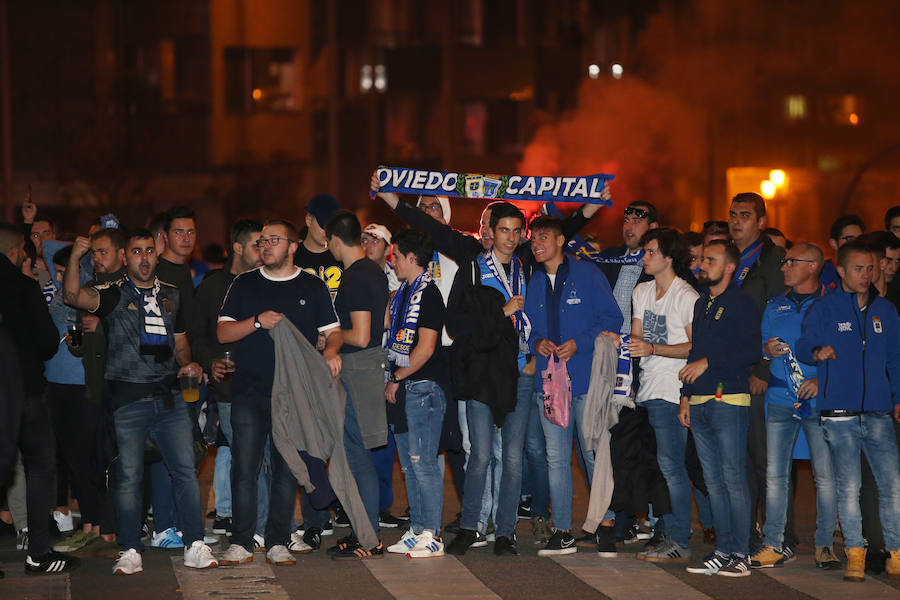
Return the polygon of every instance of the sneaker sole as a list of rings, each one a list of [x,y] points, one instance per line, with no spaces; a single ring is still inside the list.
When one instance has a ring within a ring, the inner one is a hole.
[[[568,547],[570,548],[556,549],[550,549],[552,550],[544,549],[537,551],[538,556],[547,556],[562,555],[573,554],[577,552],[577,547]]]
[[[437,553],[419,554],[408,553],[405,555],[409,558],[420,559],[443,557],[445,554],[443,550]]]
[[[676,558],[668,557],[657,557],[645,556],[643,560],[654,563],[670,563],[675,564],[682,563],[686,563],[690,562],[691,558],[689,557],[680,557]]]
[[[204,566],[196,566],[185,563],[184,564],[185,567],[190,568],[201,570],[216,568],[220,565],[218,561],[214,561]]]
[[[488,541],[484,540],[486,541],[481,541],[475,542],[469,546],[470,549],[475,548],[483,548],[488,546]]]
[[[253,562],[254,558],[252,555],[244,559],[236,561],[221,559],[218,560],[219,565],[231,566],[250,563]]]
[[[302,549],[288,548],[289,551],[295,554],[306,554],[314,552],[316,549],[311,547],[307,547]]]
[[[865,580],[865,576],[852,576],[844,575],[842,579],[846,581],[857,582],[864,582]]]
[[[386,528],[390,529],[394,528],[398,528],[400,525],[396,523],[389,523],[379,522],[380,529],[381,528]]]
[[[684,570],[688,573],[695,574],[707,575],[711,576],[717,574],[719,571],[719,569],[715,569],[715,570],[703,567],[701,568],[693,568],[689,567]]]
[[[116,569],[113,573],[114,576],[121,575],[125,575],[125,576],[139,573],[143,571],[142,567],[130,572],[129,572],[122,569]]]
[[[230,532],[223,528],[214,528],[211,530],[213,534],[222,535],[228,535]]]
[[[727,571],[723,570],[719,570],[716,574],[720,576],[730,577],[733,578],[746,577],[751,575],[751,570],[748,569],[747,571],[737,572]]]
[[[604,558],[616,558],[619,556],[618,552],[600,551],[597,552],[597,553],[599,557]]]
[[[750,565],[751,569],[774,568],[781,568],[784,566],[784,562],[780,562],[768,564],[764,564],[756,563],[756,565],[752,561]]]
[[[296,560],[290,559],[292,560],[274,561],[270,559],[268,557],[265,562],[278,566],[292,566],[296,564]]]

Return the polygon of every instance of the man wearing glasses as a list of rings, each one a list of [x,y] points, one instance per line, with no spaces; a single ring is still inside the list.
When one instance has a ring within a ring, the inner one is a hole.
[[[832,546],[834,529],[837,518],[833,466],[816,405],[818,383],[815,365],[796,360],[796,341],[800,336],[803,319],[814,301],[830,291],[818,282],[824,256],[817,246],[806,242],[796,244],[787,253],[781,267],[789,290],[771,300],[766,306],[761,327],[764,354],[770,359],[770,384],[766,391],[766,428],[767,450],[766,512],[763,547],[751,557],[751,568],[781,567],[788,559],[783,551],[784,531],[788,513],[793,511],[789,482],[794,447],[802,428],[809,449],[817,492],[815,546],[816,567],[831,570],[840,568],[840,561],[835,557]]]
[[[864,222],[855,214],[839,216],[831,226],[829,234],[829,245],[836,254],[842,246],[862,235],[866,229]],[[829,258],[825,263],[820,278],[821,283],[831,290],[835,290],[840,286],[841,280],[833,260]]]
[[[271,444],[271,399],[275,362],[274,343],[268,331],[287,317],[314,347],[321,332],[325,337],[324,357],[335,377],[340,372],[341,362],[338,352],[343,342],[340,325],[324,282],[293,264],[299,244],[297,230],[287,221],[271,221],[264,226],[257,244],[261,251],[263,267],[237,275],[229,290],[218,317],[217,336],[220,344],[236,343],[235,370],[232,380],[232,466],[233,542],[223,555],[221,564],[252,563],[257,509],[257,478],[266,445],[269,445],[272,474],[269,514],[264,537],[268,550],[267,561],[277,565],[291,565],[295,562],[287,547],[291,540],[290,529],[297,483],[279,452]]]

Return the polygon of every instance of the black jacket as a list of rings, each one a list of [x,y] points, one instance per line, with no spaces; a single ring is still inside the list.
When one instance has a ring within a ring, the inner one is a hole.
[[[228,290],[236,276],[230,272],[230,263],[223,268],[211,271],[203,280],[196,291],[189,316],[188,327],[192,334],[190,339],[193,359],[202,366],[207,373],[211,373],[211,363],[214,358],[220,358],[225,350],[234,351],[236,344],[219,344],[217,336],[218,315]],[[210,376],[209,386],[215,393],[215,399],[219,402],[229,402],[231,398],[231,388],[230,381],[214,382]]]
[[[22,406],[24,399],[18,356],[15,345],[7,330],[6,326],[0,323],[0,482],[6,482],[11,474],[16,460],[17,448]]]
[[[766,235],[758,259],[748,273],[741,287],[741,291],[750,297],[756,306],[760,322],[768,301],[786,291],[784,284],[784,276],[781,270],[781,261],[785,255],[785,250],[771,242]],[[763,356],[753,369],[752,375],[767,382],[769,381],[771,374],[769,366],[769,360]]]
[[[506,415],[515,410],[517,399],[517,386],[519,374],[517,361],[518,351],[518,336],[511,320],[503,314],[504,296],[499,290],[486,286],[470,285],[463,290],[457,306],[462,325],[457,329],[452,354],[452,374],[454,395],[457,400],[474,400],[484,403],[491,408],[495,424],[499,427],[503,425]]]
[[[0,255],[0,314],[15,345],[20,360],[23,389],[26,398],[41,394],[45,388],[44,363],[56,353],[60,342],[57,329],[49,313],[46,302],[37,283],[20,272],[4,254]]]

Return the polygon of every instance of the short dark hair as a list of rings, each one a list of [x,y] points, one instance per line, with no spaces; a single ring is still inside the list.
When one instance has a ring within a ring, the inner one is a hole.
[[[66,267],[67,265],[72,252],[72,245],[68,245],[61,248],[54,253],[52,261],[55,265]]]
[[[170,220],[167,212],[161,212],[156,214],[148,221],[147,228],[151,233],[152,237],[156,237],[159,233],[163,233],[168,231],[170,224]]]
[[[727,263],[731,263],[736,267],[738,267],[740,263],[741,253],[736,246],[732,242],[719,239],[711,240],[706,247],[721,246],[725,249],[725,259]]]
[[[769,227],[762,232],[764,235],[780,237],[787,239],[787,237],[779,228]]]
[[[34,219],[33,224],[38,222],[43,221],[47,222],[51,230],[55,233],[56,231],[56,225],[54,221],[42,215],[39,215]]]
[[[854,253],[868,253],[872,255],[873,251],[869,243],[864,239],[857,238],[846,243],[838,250],[837,258],[837,262],[840,266],[845,267],[849,259],[849,256]]]
[[[290,241],[295,243],[299,242],[299,235],[298,231],[294,225],[290,222],[286,220],[269,220],[265,222],[264,227],[271,226],[282,226],[286,228],[288,232],[288,236]]]
[[[166,211],[167,221],[165,224],[165,230],[168,234],[173,220],[181,218],[182,219],[190,219],[196,222],[196,214],[194,210],[184,206],[174,206]]]
[[[507,218],[516,218],[520,220],[523,228],[527,225],[524,215],[520,209],[511,203],[503,201],[497,201],[488,206],[491,208],[491,215],[489,225],[492,231],[495,229],[500,219]]]
[[[537,230],[544,230],[548,229],[553,230],[556,235],[564,235],[563,225],[561,220],[557,217],[549,215],[539,215],[534,218],[529,225],[529,229],[533,232]]]
[[[702,246],[704,240],[703,235],[697,232],[692,231],[688,231],[682,234],[682,238],[683,242],[687,248],[693,247],[698,245]]]
[[[885,258],[887,249],[895,250],[900,249],[900,242],[895,235],[887,231],[878,231],[869,233],[857,238],[869,247],[870,251],[874,253],[877,259]]]
[[[861,218],[854,214],[852,214],[839,216],[832,224],[829,231],[829,238],[839,242],[841,234],[845,228],[854,225],[859,226],[864,233],[865,231],[865,225]]]
[[[754,209],[757,219],[764,217],[766,214],[766,207],[764,199],[758,194],[754,192],[744,192],[738,194],[732,198],[732,204],[737,203],[750,203],[754,205]]]
[[[896,205],[891,207],[886,211],[884,219],[885,223],[885,229],[890,229],[890,223],[893,219],[900,218],[900,205]]]
[[[335,236],[348,246],[360,246],[361,242],[362,228],[359,220],[355,214],[349,211],[341,210],[334,214],[328,222],[325,228],[326,239],[330,239]]]
[[[417,229],[406,228],[394,235],[392,239],[394,250],[405,256],[410,253],[414,254],[417,265],[424,268],[428,266],[433,257],[434,247],[432,237],[427,233]]]
[[[130,230],[127,239],[126,246],[134,240],[139,239],[153,239],[154,237],[152,233],[148,229],[144,228],[137,228]]]
[[[627,208],[643,208],[648,214],[648,223],[659,223],[658,212],[655,206],[649,202],[642,200],[637,200],[630,203]]]
[[[210,243],[205,246],[202,251],[202,260],[208,264],[216,264],[223,263],[226,259],[225,252],[221,245],[216,243]]]
[[[109,239],[114,248],[119,249],[124,249],[126,245],[127,241],[126,237],[127,233],[123,228],[105,228],[95,231],[90,237],[91,241],[106,237]]]
[[[677,230],[670,228],[654,228],[647,231],[642,237],[640,241],[641,247],[653,240],[657,241],[659,249],[663,256],[672,259],[672,266],[676,273],[680,275],[686,271],[689,263],[689,254],[682,237]]]
[[[257,220],[245,219],[239,219],[231,226],[231,238],[232,244],[237,243],[243,245],[251,234],[261,232],[263,227],[263,223]]]
[[[712,220],[706,221],[703,225],[702,234],[704,236],[713,233],[728,233],[728,222],[723,220]]]

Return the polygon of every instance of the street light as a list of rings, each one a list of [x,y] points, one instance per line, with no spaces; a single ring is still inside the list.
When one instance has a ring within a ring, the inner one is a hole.
[[[591,79],[598,79],[600,72],[600,67],[596,64],[590,64],[588,67],[588,74]]]
[[[611,73],[613,78],[617,79],[621,79],[624,73],[624,69],[622,65],[618,63],[614,63],[611,67]]]
[[[769,180],[761,181],[761,187],[760,185],[762,196],[766,199],[770,199],[774,198],[776,191],[776,185],[773,181]]]
[[[780,169],[771,170],[769,174],[769,180],[774,184],[776,188],[780,188],[785,184],[786,180],[786,175],[784,171]]]

